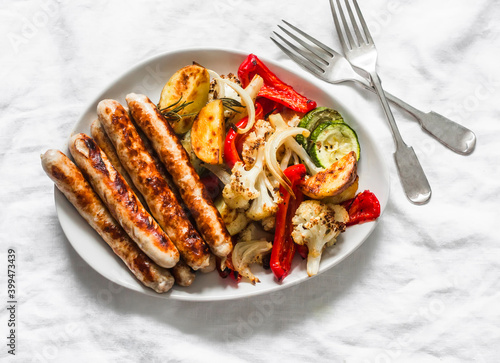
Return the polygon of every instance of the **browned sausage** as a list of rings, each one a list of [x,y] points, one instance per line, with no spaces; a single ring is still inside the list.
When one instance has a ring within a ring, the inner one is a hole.
[[[168,123],[159,112],[156,106],[145,95],[129,94],[126,98],[131,114],[136,122],[152,143],[154,148],[177,186],[184,202],[192,214],[200,233],[214,254],[221,257],[227,256],[232,251],[232,243],[231,238],[219,213],[215,207],[205,187],[201,182],[199,177],[192,166],[186,151]]]
[[[153,218],[145,209],[123,178],[111,164],[105,154],[90,137],[84,134],[75,134],[71,139],[69,145],[70,151],[77,165],[105,204],[113,216],[120,224],[127,233],[152,260],[162,267],[169,268],[175,266],[179,259],[179,251]]]
[[[112,249],[117,256],[123,261],[138,280],[158,293],[166,292],[173,286],[174,279],[168,270],[160,267],[156,264],[142,251],[135,244],[116,221],[85,179],[80,171],[67,156],[57,150],[49,150],[41,156],[43,169],[54,182],[56,186],[66,197],[79,213]]]
[[[143,142],[146,149],[153,159],[156,166],[161,175],[164,177],[167,182],[169,187],[174,194],[183,209],[187,212],[189,212],[183,201],[175,183],[173,182],[172,177],[167,171],[165,167],[159,158],[150,141],[142,131],[137,125],[132,117],[129,112],[129,116],[135,128]]]
[[[199,270],[200,272],[204,273],[208,273],[214,271],[216,268],[216,256],[212,254],[211,254],[210,258],[210,262],[208,266],[204,268]]]
[[[92,122],[91,127],[91,136],[96,143],[107,156],[110,162],[125,180],[133,190],[135,186],[134,186],[130,177],[124,168],[120,161],[112,143],[107,134],[100,121],[97,119]]]
[[[97,144],[106,155],[111,163],[132,189],[139,199],[144,206],[146,203],[143,197],[133,183],[129,175],[123,166],[119,159],[115,149],[111,141],[101,123],[98,119],[97,119],[92,122],[91,127],[91,136]]]
[[[173,276],[177,285],[185,287],[191,285],[195,279],[195,273],[183,260],[179,260],[179,262],[170,270]]]
[[[195,270],[208,266],[210,254],[209,249],[189,220],[174,194],[170,189],[167,182],[156,166],[154,160],[148,152],[142,140],[137,132],[126,111],[116,100],[103,100],[98,104],[97,111],[99,120],[110,139],[123,166],[136,186],[144,197],[155,219],[176,246],[185,262]]]

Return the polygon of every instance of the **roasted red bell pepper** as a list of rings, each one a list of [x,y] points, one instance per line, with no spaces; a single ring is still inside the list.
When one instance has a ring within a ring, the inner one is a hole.
[[[227,134],[224,145],[224,159],[227,166],[231,169],[233,168],[235,163],[241,160],[238,149],[238,143],[242,136],[242,134],[238,134],[235,128],[230,128]],[[263,110],[262,106],[257,102],[255,106],[256,119],[263,118]],[[235,124],[237,128],[241,128],[245,127],[248,121],[248,117],[245,117]]]
[[[279,205],[276,217],[275,232],[275,236],[272,249],[270,263],[270,267],[278,281],[281,281],[289,274],[293,257],[294,257],[296,246],[291,236],[292,228],[292,219],[296,211],[303,199],[303,195],[299,188],[299,184],[306,174],[306,167],[302,164],[290,166],[283,171],[290,181],[296,198],[294,200],[289,192],[288,193],[284,187],[280,186],[280,190],[283,200]]]
[[[226,135],[224,146],[224,160],[227,165],[231,170],[237,162],[242,160],[241,159],[237,149],[236,143],[240,136],[234,128],[230,128]],[[234,125],[238,128],[242,128],[246,126],[249,117],[245,117]]]
[[[275,101],[296,111],[305,113],[317,107],[316,102],[305,97],[297,92],[289,85],[280,80],[275,74],[271,72],[267,66],[253,54],[250,54],[240,66],[238,70],[238,75],[243,87],[246,87],[251,81],[255,74],[257,74],[263,78],[264,83],[259,92],[258,96],[266,98]]]
[[[267,118],[270,114],[275,113],[281,113],[285,107],[281,104],[275,101],[262,97],[257,97],[257,102],[262,105],[264,118],[268,119]]]
[[[376,196],[372,192],[365,190],[364,192],[360,193],[354,198],[343,203],[343,205],[349,213],[349,221],[346,226],[354,225],[376,220],[380,215],[381,211],[380,204]]]

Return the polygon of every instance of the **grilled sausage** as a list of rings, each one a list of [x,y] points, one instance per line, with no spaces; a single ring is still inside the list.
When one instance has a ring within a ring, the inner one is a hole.
[[[195,279],[195,274],[193,270],[181,259],[171,270],[173,276],[177,285],[185,287],[191,285]]]
[[[111,163],[131,188],[134,188],[132,181],[120,161],[112,143],[107,134],[100,121],[97,119],[92,122],[91,127],[91,136],[99,147],[106,155]]]
[[[204,268],[199,270],[200,272],[204,273],[208,273],[214,271],[216,268],[216,259],[215,255],[211,254],[210,258],[210,262],[208,266]]]
[[[100,121],[97,119],[92,122],[91,127],[91,136],[97,144],[106,155],[111,163],[132,189],[139,199],[144,206],[145,201],[140,193],[133,183],[129,175],[123,166],[110,139],[107,134]]]
[[[84,134],[77,134],[71,137],[69,148],[76,164],[105,204],[113,216],[120,224],[127,233],[148,256],[161,267],[171,268],[179,261],[179,252],[175,246],[153,218],[146,210],[123,178],[110,163],[106,155],[97,145],[93,139]]]
[[[199,177],[192,166],[186,151],[168,123],[159,112],[155,105],[145,95],[129,94],[126,98],[131,114],[136,122],[152,143],[154,148],[177,186],[184,202],[192,214],[200,233],[214,254],[221,257],[227,256],[232,251],[232,242],[229,234],[205,187],[201,182]]]
[[[41,156],[43,169],[54,182],[56,186],[89,224],[104,240],[112,249],[117,256],[123,261],[138,280],[158,293],[166,292],[173,286],[174,279],[170,272],[154,263],[144,252],[139,249],[113,217],[86,180],[80,171],[68,157],[58,150],[49,150]]]
[[[174,194],[169,187],[167,182],[156,166],[154,160],[148,152],[142,140],[137,132],[126,111],[116,100],[103,100],[98,104],[97,111],[99,120],[110,139],[123,166],[131,177],[133,182],[144,197],[153,215],[158,223],[167,234],[179,251],[181,256],[188,265],[195,270],[208,266],[210,255],[209,249],[189,220]]]

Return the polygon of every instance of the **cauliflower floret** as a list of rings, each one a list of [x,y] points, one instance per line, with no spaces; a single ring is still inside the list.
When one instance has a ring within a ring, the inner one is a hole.
[[[257,187],[260,191],[259,195],[252,203],[246,214],[250,219],[255,220],[261,220],[275,215],[278,209],[278,204],[281,203],[282,199],[279,193],[275,190],[265,173],[261,173],[256,183]]]
[[[221,82],[221,84],[217,84],[217,80],[213,79],[210,84],[208,99],[209,102],[215,99],[224,98],[231,98],[241,102],[241,99],[237,92],[232,89],[231,87],[226,84]],[[241,83],[236,75],[230,73],[227,75],[220,75],[221,78],[226,79],[241,86]]]
[[[293,227],[292,236],[294,242],[300,245],[307,245],[308,249],[307,268],[307,272],[309,276],[317,275],[322,253],[325,247],[333,245],[336,241],[337,236],[342,232],[344,232],[349,218],[347,211],[341,205],[326,204],[316,200],[308,200],[301,203],[292,220]]]
[[[244,230],[239,233],[238,237],[238,241],[243,241],[245,242],[255,240],[260,240],[273,241],[275,236],[271,233],[267,232],[260,227],[256,222],[253,222],[248,224],[248,225]]]
[[[250,201],[259,197],[261,191],[259,177],[264,171],[264,150],[265,132],[264,127],[260,127],[248,135],[245,141],[246,149],[244,159],[248,162],[236,162],[232,170],[230,183],[225,186],[223,192],[223,196],[228,206],[235,209],[237,208],[248,209]],[[255,151],[255,157],[249,155]]]
[[[271,231],[274,229],[275,229],[276,216],[274,215],[269,217],[268,217],[261,220],[262,227],[263,227],[265,231]]]
[[[241,232],[247,226],[250,221],[246,216],[244,211],[233,209],[227,205],[222,197],[220,197],[213,203],[219,212],[225,224],[228,231],[231,236],[235,235]]]
[[[256,220],[261,220],[276,214],[278,206],[282,199],[277,188],[268,177],[267,172],[264,166],[264,144],[260,144],[256,160],[248,171],[242,162],[237,162],[233,168],[230,183],[225,186],[222,194],[225,202],[231,208],[235,209],[239,208],[244,209],[248,209],[246,214],[249,219]]]
[[[254,126],[250,132],[246,134],[242,145],[242,159],[247,167],[251,166],[255,163],[257,156],[259,148],[263,145],[269,136],[273,132],[273,128],[269,122],[265,120],[261,119],[257,120]]]
[[[256,187],[256,182],[263,169],[263,162],[259,160],[254,166],[247,170],[242,162],[236,162],[232,170],[230,183],[225,185],[223,192],[223,198],[228,206],[234,209],[240,208],[247,209],[251,200],[255,199],[259,196],[260,192]],[[258,153],[263,155],[263,150]]]

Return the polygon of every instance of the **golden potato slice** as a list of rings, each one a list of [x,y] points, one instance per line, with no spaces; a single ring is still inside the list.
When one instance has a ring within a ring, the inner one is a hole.
[[[315,175],[310,177],[300,186],[304,194],[314,199],[321,199],[334,196],[340,194],[348,188],[355,182],[357,174],[357,165],[355,152],[351,152],[339,160],[331,165],[328,169],[319,172]]]
[[[346,189],[342,192],[332,197],[328,197],[323,200],[323,202],[334,204],[340,204],[355,197],[358,189],[359,183],[359,176],[356,176],[355,181]]]
[[[179,119],[171,118],[169,122],[177,134],[182,134],[187,132],[191,127],[197,113],[204,107],[208,100],[208,96],[210,84],[210,77],[208,71],[203,67],[196,65],[191,65],[182,68],[175,73],[169,80],[164,87],[161,93],[159,105],[159,109],[162,110],[175,104],[178,106],[185,102],[187,103],[192,102],[177,113],[182,117]]]
[[[225,133],[224,109],[222,100],[218,99],[210,102],[199,112],[194,121],[191,131],[191,142],[193,150],[197,157],[206,163],[211,164],[221,164],[223,161],[223,152]]]

